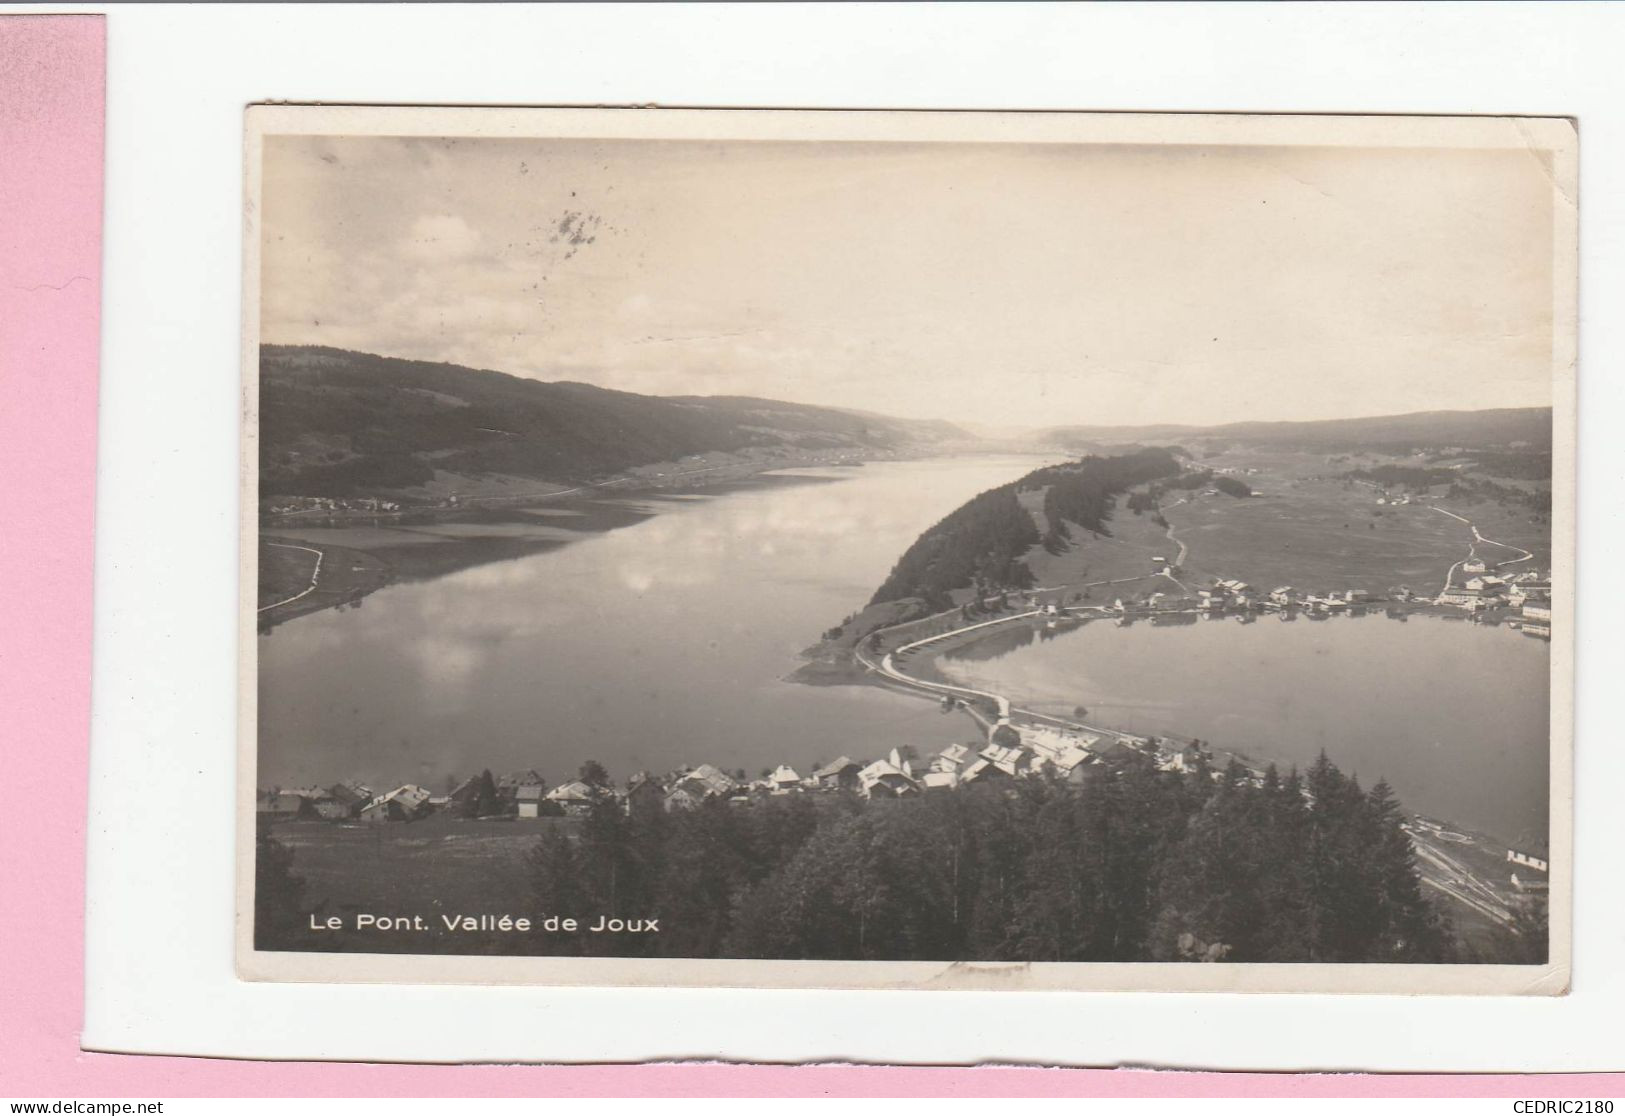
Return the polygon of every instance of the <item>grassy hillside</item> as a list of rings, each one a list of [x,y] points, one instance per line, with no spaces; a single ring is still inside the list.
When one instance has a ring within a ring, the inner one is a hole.
[[[948,607],[950,591],[982,583],[990,587],[1028,587],[1035,583],[1023,556],[1040,543],[1054,552],[1067,548],[1071,535],[1070,523],[1098,535],[1109,534],[1107,523],[1118,495],[1138,484],[1180,473],[1179,460],[1167,449],[1149,449],[1114,457],[1088,457],[1078,462],[1039,469],[1018,480],[979,494],[925,532],[900,558],[870,605],[917,596],[932,608]],[[1023,492],[1043,491],[1038,514],[1022,500]],[[1040,516],[1046,530],[1038,529]]]
[[[404,489],[428,483],[438,471],[468,476],[501,475],[570,483],[612,475],[628,468],[714,451],[736,452],[754,449],[889,451],[969,437],[950,424],[893,419],[859,412],[740,397],[650,397],[571,382],[547,383],[491,371],[315,347],[262,346],[260,358],[261,495],[341,496]]]

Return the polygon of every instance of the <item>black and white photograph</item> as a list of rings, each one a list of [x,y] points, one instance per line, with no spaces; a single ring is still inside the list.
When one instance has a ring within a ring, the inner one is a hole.
[[[1569,977],[1577,135],[1563,119],[606,109],[273,108],[247,111],[238,971],[260,980],[1563,993]]]

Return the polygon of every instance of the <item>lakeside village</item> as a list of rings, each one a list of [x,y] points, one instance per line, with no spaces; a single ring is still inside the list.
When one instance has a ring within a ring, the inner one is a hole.
[[[986,746],[957,742],[923,759],[912,746],[895,747],[883,758],[864,763],[843,755],[804,776],[785,763],[750,781],[741,769],[729,773],[710,763],[678,768],[664,777],[639,772],[617,787],[594,765],[585,765],[581,777],[553,787],[533,768],[495,778],[486,773],[465,780],[440,796],[412,783],[379,794],[355,781],[289,790],[271,789],[258,794],[257,815],[262,834],[279,822],[321,821],[340,826],[391,826],[443,816],[475,823],[542,824],[542,818],[582,818],[604,806],[630,817],[715,806],[744,807],[768,799],[805,795],[833,806],[843,796],[883,802],[980,785],[996,786],[1024,778],[1051,777],[1075,788],[1138,760],[1148,759],[1164,772],[1206,772],[1216,781],[1226,776],[1214,763],[1214,752],[1198,740],[1183,745],[1156,737],[1091,733],[1074,728],[1003,723],[995,727]],[[1403,825],[1423,855],[1424,875],[1440,877],[1443,889],[1499,922],[1511,918],[1505,897],[1445,849],[1455,847],[1465,852],[1477,842],[1433,819],[1418,816]],[[1549,866],[1544,849],[1504,849],[1512,893],[1536,896],[1546,892]],[[1249,769],[1247,781],[1262,787],[1263,774]]]
[[[1480,622],[1505,624],[1535,638],[1551,639],[1551,574],[1527,571],[1498,577],[1496,564],[1475,558],[1460,565],[1465,580],[1458,585],[1453,577],[1438,595],[1429,598],[1401,584],[1384,595],[1356,589],[1317,594],[1282,586],[1263,592],[1238,579],[1216,579],[1212,585],[1183,595],[1154,592],[1140,600],[1116,599],[1110,607],[1089,609],[1087,613],[1114,616],[1121,625],[1143,617],[1155,623],[1188,623],[1200,618],[1232,618],[1246,624],[1269,612],[1286,622],[1303,616],[1318,621],[1340,613],[1358,614],[1381,606],[1397,617],[1409,610],[1436,606],[1447,616],[1466,617]],[[1085,615],[1085,609],[1067,608],[1055,599],[1039,604],[1043,591],[1029,595],[1032,605],[1048,616]],[[1155,572],[1177,582],[1180,571],[1158,556],[1152,559]]]
[[[893,747],[885,757],[861,761],[844,755],[802,774],[784,762],[751,780],[742,769],[730,773],[708,762],[658,775],[643,771],[616,787],[597,764],[583,765],[581,777],[553,786],[536,770],[470,777],[439,795],[410,782],[381,793],[357,782],[257,792],[257,816],[262,827],[293,820],[322,820],[341,825],[386,825],[419,821],[437,815],[486,822],[584,817],[604,803],[631,815],[690,810],[715,802],[742,807],[763,799],[800,795],[890,800],[1028,778],[1050,778],[1075,788],[1134,763],[1151,763],[1164,772],[1206,772],[1216,781],[1226,777],[1222,767],[1233,758],[1203,743],[1099,729],[1013,710],[1000,698],[997,716],[986,716],[964,690],[905,675],[893,667],[886,678],[971,716],[985,728],[985,742],[954,743],[924,757],[911,746]],[[1436,608],[1481,622],[1506,624],[1538,638],[1551,638],[1551,577],[1530,571],[1498,577],[1492,565],[1475,559],[1460,566],[1468,580],[1428,599],[1399,586],[1384,597],[1357,590],[1316,595],[1281,586],[1264,594],[1236,579],[1218,579],[1190,597],[1160,594],[1112,606],[1063,602],[1064,590],[1004,591],[948,614],[976,629],[1025,620],[1043,622],[1113,618],[1120,625],[1144,618],[1157,623],[1233,618],[1246,623],[1273,612],[1282,620],[1361,614],[1379,606],[1401,619],[1409,609]],[[1544,892],[1548,867],[1544,849],[1505,849],[1514,892]],[[1417,816],[1404,827],[1435,859],[1446,846],[1469,847],[1478,843],[1435,820]],[[948,630],[897,648],[899,660],[915,648],[965,632],[952,620]],[[912,621],[872,632],[861,642],[878,651],[881,640],[921,622]],[[1494,892],[1464,899],[1505,921]],[[1472,881],[1472,874],[1446,853],[1441,866],[1455,881]],[[1173,581],[1180,571],[1158,556],[1152,562]],[[1244,764],[1247,781],[1262,787],[1265,773]]]

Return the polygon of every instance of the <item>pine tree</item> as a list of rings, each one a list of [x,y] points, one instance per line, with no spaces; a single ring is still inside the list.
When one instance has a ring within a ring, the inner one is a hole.
[[[473,794],[466,807],[468,815],[474,817],[486,817],[496,815],[502,811],[495,780],[490,770],[485,768],[479,777]]]
[[[297,947],[304,934],[306,912],[304,906],[305,880],[292,872],[294,856],[291,850],[262,830],[257,836],[255,867],[255,948],[263,950],[283,950]]]
[[[1388,783],[1381,778],[1366,797],[1375,840],[1370,850],[1377,879],[1378,903],[1382,924],[1373,960],[1435,962],[1447,959],[1446,941],[1437,915],[1423,896],[1413,843],[1403,828],[1404,817]]]
[[[1537,894],[1522,897],[1512,904],[1512,919],[1510,923],[1497,926],[1490,936],[1488,956],[1482,959],[1487,963],[1536,965],[1548,963],[1549,957],[1548,905],[1544,897]]]
[[[537,914],[533,921],[533,948],[536,953],[552,955],[577,955],[583,952],[583,933],[565,934],[549,932],[543,929],[543,921],[550,915],[578,918],[586,911],[583,902],[587,897],[582,886],[582,868],[571,838],[561,830],[554,830],[539,840],[531,849],[527,857],[531,894]]]

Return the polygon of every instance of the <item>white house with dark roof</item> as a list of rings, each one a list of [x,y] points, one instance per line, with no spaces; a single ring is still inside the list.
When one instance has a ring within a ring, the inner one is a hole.
[[[835,760],[816,769],[812,777],[822,789],[855,789],[859,786],[858,775],[863,765],[843,754]]]
[[[859,782],[862,793],[870,798],[899,797],[919,793],[920,787],[910,776],[888,760],[877,760],[859,771]]]
[[[518,787],[515,794],[516,812],[521,820],[541,817],[541,809],[546,793],[545,787],[539,784],[527,784]]]

